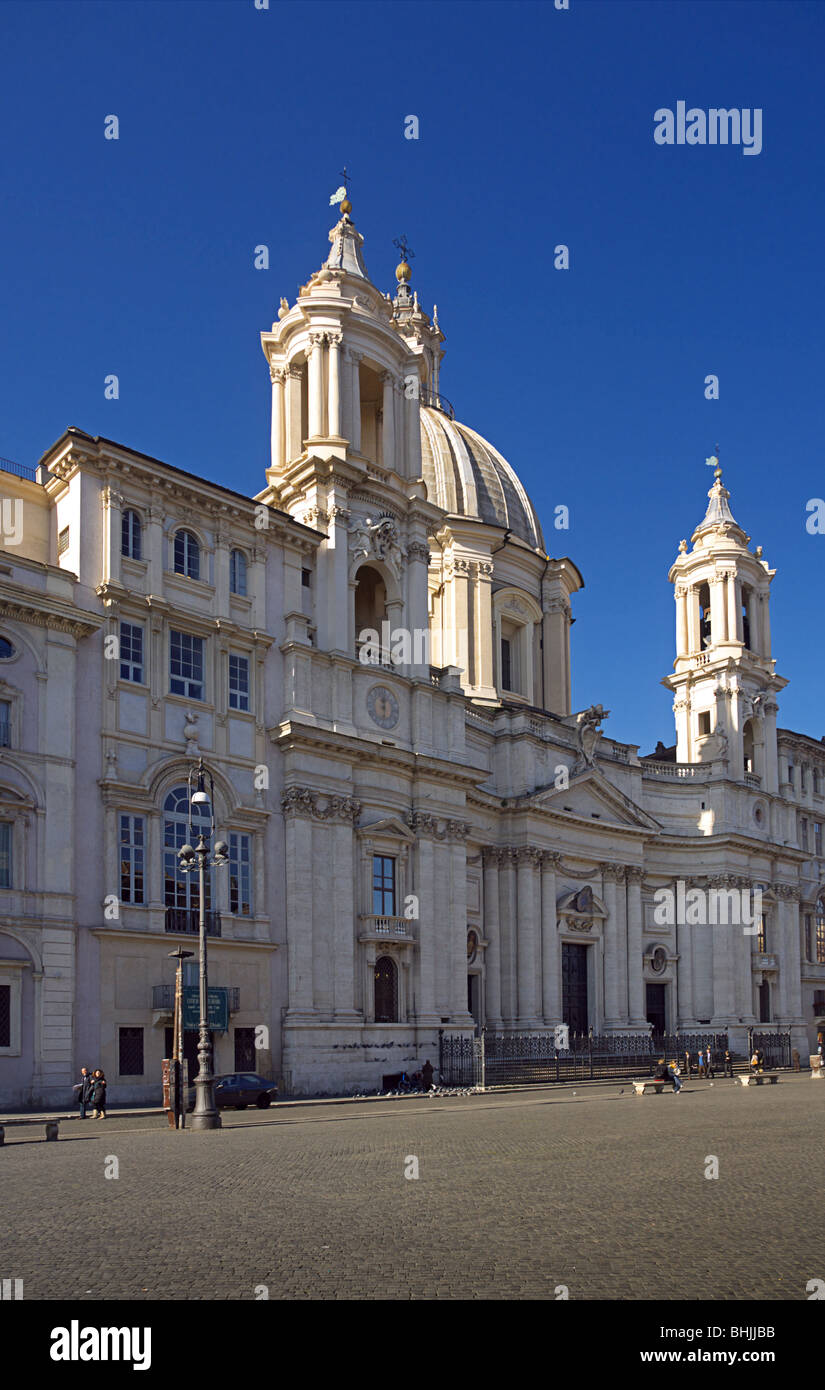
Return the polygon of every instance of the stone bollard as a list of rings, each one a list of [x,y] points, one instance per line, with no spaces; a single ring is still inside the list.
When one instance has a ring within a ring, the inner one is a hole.
[[[808,1056],[811,1069],[811,1079],[823,1079],[822,1060],[822,1056],[818,1054]]]

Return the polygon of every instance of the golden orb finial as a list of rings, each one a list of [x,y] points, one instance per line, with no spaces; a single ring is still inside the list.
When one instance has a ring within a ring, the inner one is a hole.
[[[341,201],[340,208],[341,213],[348,216],[352,210],[352,204],[348,197],[346,197]]]
[[[395,269],[396,279],[398,283],[408,283],[411,278],[411,268],[406,260],[402,260]]]

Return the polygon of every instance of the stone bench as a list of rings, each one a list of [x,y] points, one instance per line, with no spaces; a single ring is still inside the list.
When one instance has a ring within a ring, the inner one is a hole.
[[[742,1086],[747,1086],[752,1084],[761,1085],[765,1083],[773,1084],[777,1084],[779,1078],[777,1074],[765,1073],[749,1073],[747,1074],[741,1074],[736,1078]]]
[[[5,1145],[5,1129],[12,1126],[22,1126],[45,1125],[46,1141],[57,1141],[59,1137],[59,1119],[52,1118],[46,1119],[38,1118],[36,1119],[24,1119],[0,1120],[0,1146]]]
[[[642,1095],[649,1090],[653,1091],[657,1094],[661,1093],[665,1085],[670,1085],[671,1083],[661,1079],[644,1079],[646,1080],[633,1081],[632,1084],[637,1095]]]

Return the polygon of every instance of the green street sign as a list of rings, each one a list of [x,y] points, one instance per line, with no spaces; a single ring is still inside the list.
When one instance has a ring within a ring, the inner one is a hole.
[[[228,996],[228,989],[224,987],[209,987],[207,994],[207,1013],[209,1030],[213,1032],[227,1032],[229,1015]],[[183,986],[183,1029],[198,1031],[200,1024],[199,986]]]

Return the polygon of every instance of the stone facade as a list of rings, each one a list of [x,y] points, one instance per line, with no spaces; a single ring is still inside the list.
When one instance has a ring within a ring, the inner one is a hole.
[[[394,300],[369,282],[359,233],[344,210],[325,262],[261,338],[272,387],[271,464],[263,491],[251,499],[74,428],[47,450],[33,479],[4,474],[5,492],[22,502],[22,534],[0,556],[0,1105],[68,1103],[80,1064],[103,1066],[113,1101],[157,1101],[171,1018],[172,948],[196,948],[197,897],[176,866],[186,820],[183,790],[192,761],[202,755],[215,778],[215,818],[232,863],[215,873],[210,895],[210,984],[228,990],[229,1030],[216,1035],[216,1071],[263,1070],[293,1092],[355,1090],[437,1058],[438,1031],[588,1029],[601,1033],[727,1029],[732,1048],[743,1052],[752,1025],[786,1028],[805,1057],[825,1019],[825,745],[776,726],[781,679],[770,656],[770,569],[734,519],[718,473],[705,517],[673,562],[677,658],[664,683],[673,693],[677,743],[647,756],[605,734],[609,711],[571,709],[570,603],[583,580],[571,558],[547,556],[539,520],[517,476],[497,450],[455,418],[438,385],[444,333],[420,307],[402,261]]]

